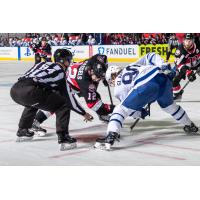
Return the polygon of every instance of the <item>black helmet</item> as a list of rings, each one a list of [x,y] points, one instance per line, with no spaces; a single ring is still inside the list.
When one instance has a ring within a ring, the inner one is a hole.
[[[72,53],[68,50],[66,49],[57,49],[54,53],[54,61],[57,62],[64,64],[64,62],[67,60],[70,64],[73,57]]]
[[[105,55],[97,54],[91,57],[92,68],[94,72],[94,73],[98,78],[102,78],[105,77],[106,71],[108,67],[107,56]]]
[[[194,39],[194,35],[191,33],[186,33],[184,37],[186,39]]]

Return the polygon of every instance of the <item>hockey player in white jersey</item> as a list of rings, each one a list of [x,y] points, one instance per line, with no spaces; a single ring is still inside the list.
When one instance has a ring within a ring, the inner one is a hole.
[[[158,66],[166,64],[164,62],[164,61],[160,55],[153,52],[151,53],[149,53],[142,57],[137,61],[129,65],[134,65],[132,64],[139,65],[158,65]]]
[[[132,116],[135,118],[144,118],[148,114],[144,108],[146,104],[152,103],[156,101],[164,111],[168,113],[178,122],[184,125],[184,131],[189,134],[197,134],[198,130],[194,123],[190,120],[188,116],[181,106],[177,105],[173,100],[172,85],[172,80],[174,72],[175,71],[171,70],[169,65],[165,64],[161,57],[155,53],[148,54],[137,62],[133,63],[126,67],[122,70],[119,66],[110,66],[106,73],[106,78],[108,82],[111,86],[115,84],[114,94],[116,98],[120,100],[120,104],[115,107],[114,109],[107,128],[106,136],[102,138],[97,139],[94,147],[99,148],[104,148],[108,150],[114,144],[115,140],[119,141],[119,137],[120,131],[122,127],[123,122],[128,116]]]

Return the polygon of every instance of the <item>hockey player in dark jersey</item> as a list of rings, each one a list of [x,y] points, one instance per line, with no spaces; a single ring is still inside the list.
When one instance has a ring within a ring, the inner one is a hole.
[[[70,67],[69,66],[67,79],[70,84],[71,84],[73,88],[80,95],[78,96],[84,97],[85,100],[88,107],[96,112],[102,120],[104,119],[113,111],[114,107],[113,105],[103,103],[100,95],[97,91],[98,86],[100,81],[103,80],[104,85],[108,87],[108,85],[105,79],[105,74],[108,67],[107,60],[107,56],[98,54],[96,54],[89,59],[81,63],[78,63]]]
[[[67,81],[71,87],[80,97],[84,97],[85,100],[88,107],[89,108],[96,112],[99,117],[99,119],[105,122],[109,121],[110,114],[111,114],[114,108],[114,105],[108,104],[102,102],[100,94],[97,91],[98,86],[100,81],[103,80],[104,85],[107,86],[107,83],[105,79],[105,74],[108,66],[107,65],[107,56],[98,54],[97,54],[82,62],[78,63],[76,63],[68,68],[67,77]],[[45,129],[41,128],[40,125],[43,121],[47,119],[51,114],[52,113],[41,111],[39,111],[36,116],[36,118],[33,125],[33,129],[34,131],[45,132]]]
[[[51,47],[47,42],[46,38],[44,37],[42,37],[41,41],[37,44],[34,43],[30,45],[30,47],[33,51],[35,54],[35,64],[37,64],[41,62],[43,58],[45,62],[51,62],[51,58],[52,54],[51,51]]]
[[[183,43],[181,44],[180,45],[176,51],[175,56],[175,61],[177,72],[175,77],[173,80],[173,86],[174,100],[180,100],[184,91],[183,90],[181,87],[180,82],[182,79],[186,79],[186,76],[190,82],[192,82],[196,79],[195,70],[197,70],[197,73],[200,74],[200,48],[199,43],[195,43],[193,34],[189,33],[188,32],[185,36]]]

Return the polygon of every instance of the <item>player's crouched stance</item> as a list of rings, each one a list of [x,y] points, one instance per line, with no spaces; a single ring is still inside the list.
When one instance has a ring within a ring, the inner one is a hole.
[[[128,66],[122,70],[117,66],[110,66],[106,72],[106,76],[107,80],[110,85],[115,85],[114,93],[115,97],[119,99],[121,103],[115,107],[111,117],[107,128],[107,132],[105,137],[97,139],[94,147],[109,150],[115,141],[119,141],[119,137],[120,131],[122,127],[123,121],[129,116],[133,116],[134,118],[138,118],[148,114],[148,113],[144,114],[144,106],[155,101],[156,101],[164,111],[168,113],[178,122],[184,125],[184,131],[188,134],[197,134],[198,129],[195,125],[189,118],[186,113],[181,106],[177,105],[173,100],[172,84],[171,77],[170,67],[170,65],[167,67],[164,65],[157,66],[153,65],[140,65],[133,64]]]

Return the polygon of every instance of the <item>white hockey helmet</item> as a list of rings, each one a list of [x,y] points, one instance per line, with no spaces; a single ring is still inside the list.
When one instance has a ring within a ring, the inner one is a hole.
[[[109,85],[113,86],[114,82],[115,79],[118,74],[123,68],[120,66],[114,65],[110,65],[112,66],[109,66],[106,72],[106,73],[105,77]]]

